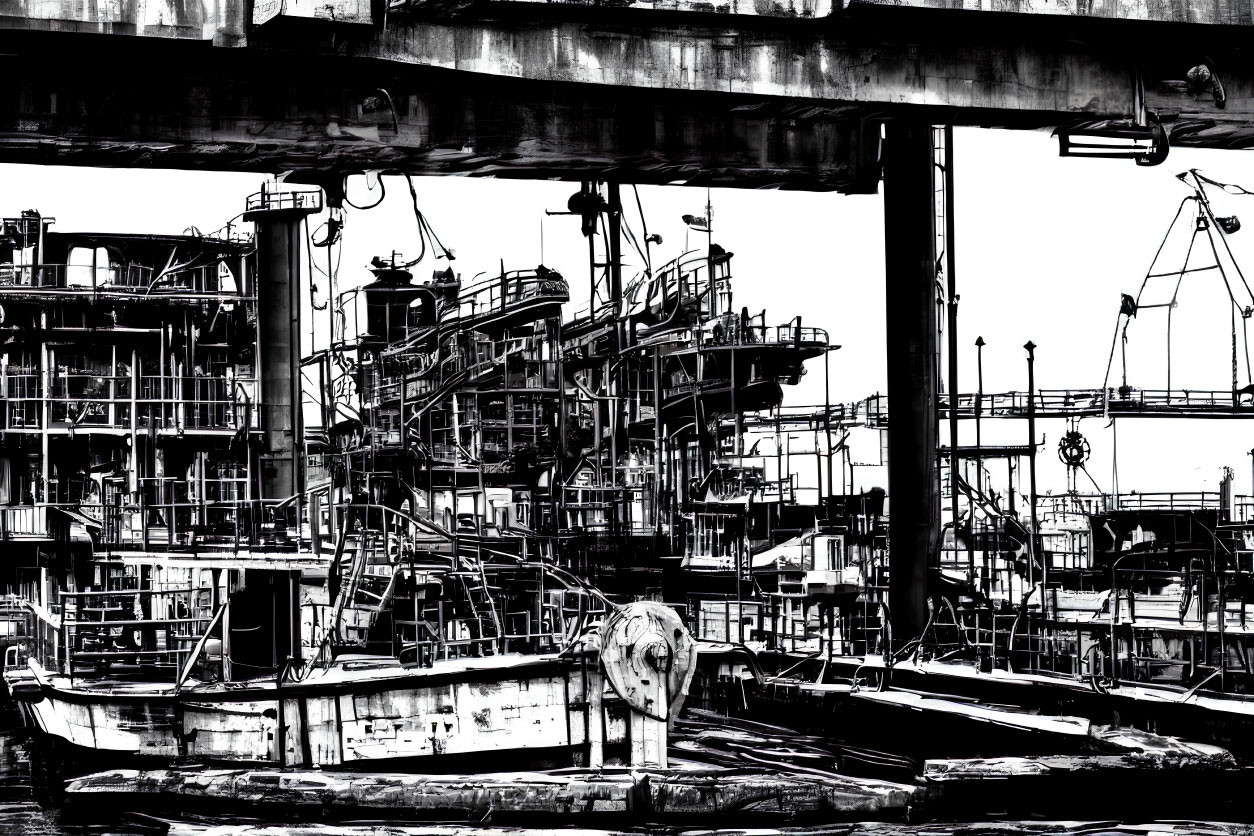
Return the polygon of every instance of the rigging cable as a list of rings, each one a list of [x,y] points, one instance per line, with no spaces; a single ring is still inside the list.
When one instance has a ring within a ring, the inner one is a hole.
[[[637,185],[633,182],[632,186],[642,224],[642,231],[644,235],[646,268],[647,272],[652,275],[651,258],[648,247],[649,239],[646,219],[639,194]]]
[[[443,257],[450,261],[454,260],[454,255],[442,242],[418,206],[418,197],[412,176],[406,173],[406,180],[410,194],[413,211],[418,228],[421,249],[419,256],[401,266],[407,268],[415,265],[425,257],[429,240],[433,248],[438,248],[442,254],[436,257]]]
[[[1227,253],[1252,302],[1254,302],[1254,293],[1244,276],[1239,264],[1233,255],[1230,247],[1227,242],[1227,236],[1214,213],[1210,205],[1208,197],[1203,189],[1199,186],[1200,202],[1210,222],[1221,230],[1220,237],[1224,244]],[[1218,264],[1218,257],[1216,253],[1216,259]]]
[[[308,215],[301,219],[306,244],[305,248],[308,272],[310,278],[309,291],[311,309],[317,311],[325,310],[330,299],[320,306],[316,303],[314,296],[317,287],[313,280],[316,271],[323,272],[316,268],[312,256],[313,245],[311,236],[308,229]],[[311,340],[315,337],[315,330],[311,317]]]
[[[1208,239],[1217,265],[1232,305],[1231,331],[1232,335],[1232,365],[1233,389],[1236,390],[1238,381],[1238,368],[1236,330],[1236,312],[1242,310],[1234,295],[1231,285],[1220,261],[1217,250],[1214,244],[1213,236],[1208,228]],[[1247,376],[1248,378],[1249,360],[1248,340],[1246,340],[1245,349],[1247,364]],[[1244,310],[1242,314],[1244,319]]]
[[[376,175],[376,182],[380,191],[379,197],[374,203],[367,206],[359,206],[352,202],[348,196],[347,183],[348,177],[345,178],[344,200],[350,207],[360,210],[367,210],[376,208],[382,203],[386,195],[386,189],[382,174],[380,173]],[[368,191],[374,191],[369,186],[369,171],[364,175],[366,178]]]
[[[1190,237],[1189,244],[1184,261],[1181,267],[1172,296],[1167,308],[1167,320],[1166,337],[1167,353],[1166,357],[1167,363],[1167,384],[1166,389],[1170,394],[1171,386],[1172,353],[1171,330],[1173,311],[1177,304],[1178,294],[1184,276],[1187,271],[1192,250],[1195,244],[1198,231],[1195,226],[1194,234]]]
[[[1178,221],[1185,205],[1188,201],[1198,199],[1194,196],[1189,196],[1182,199],[1178,207],[1177,212],[1169,226],[1147,270],[1140,289],[1135,300],[1138,306],[1146,285],[1159,259],[1172,230]],[[1110,371],[1113,365],[1113,357],[1115,348],[1119,340],[1120,324],[1123,314],[1122,308],[1116,320],[1116,326],[1106,372],[1102,388],[1104,393],[1108,386]],[[1126,387],[1126,347],[1125,348],[1124,355],[1123,382]],[[1126,346],[1126,323],[1123,329],[1125,346]]]
[[[1189,169],[1188,174],[1192,174],[1196,184],[1194,188],[1200,197],[1200,202],[1211,224],[1219,227],[1220,241],[1224,241],[1224,249],[1237,274],[1250,297],[1250,301],[1254,303],[1254,291],[1250,290],[1249,282],[1245,282],[1245,276],[1228,243],[1228,234],[1224,230],[1210,205],[1210,200],[1203,183],[1209,183],[1219,188],[1222,193],[1238,195],[1243,194],[1254,194],[1241,185],[1233,183],[1221,183],[1217,180],[1200,173],[1198,169]],[[1251,308],[1246,306],[1241,312],[1241,336],[1245,344],[1245,382],[1254,382],[1254,371],[1251,372],[1249,350],[1249,329],[1245,321],[1249,319]],[[1221,274],[1224,270],[1219,261],[1219,253],[1215,246],[1214,237],[1212,233],[1210,245],[1215,253],[1215,263]],[[1185,174],[1179,174],[1180,182],[1184,182]],[[1236,329],[1234,320],[1233,335],[1234,343]],[[1234,296],[1232,305],[1238,307]],[[1233,295],[1229,287],[1229,297]]]
[[[638,255],[647,263],[647,258],[631,228],[625,217],[621,217],[622,213],[620,213],[621,221],[621,229],[626,235],[629,242]]]
[[[1203,175],[1196,169],[1190,169],[1186,174],[1191,174],[1199,181],[1211,184],[1216,186],[1227,193],[1233,195],[1254,195],[1254,193],[1237,184],[1226,184]],[[1176,175],[1183,181],[1184,174]]]

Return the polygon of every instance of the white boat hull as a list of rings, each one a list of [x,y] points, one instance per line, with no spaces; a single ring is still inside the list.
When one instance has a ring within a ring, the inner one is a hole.
[[[412,759],[455,760],[455,756],[495,754],[512,762],[547,761],[564,751],[568,765],[586,765],[592,748],[625,740],[627,710],[623,708],[621,721],[600,718],[604,683],[597,665],[551,655],[492,657],[424,668],[380,667],[367,670],[315,670],[307,680],[276,685],[274,680],[188,686],[178,692],[167,686],[116,683],[107,688],[70,684],[68,678],[37,671],[42,698],[26,704],[39,730],[72,746],[108,754],[284,766],[339,767]]]

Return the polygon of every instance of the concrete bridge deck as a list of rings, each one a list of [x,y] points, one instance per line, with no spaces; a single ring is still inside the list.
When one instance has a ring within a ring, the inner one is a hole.
[[[878,181],[879,124],[896,118],[1032,129],[1134,114],[1139,70],[1147,106],[1166,122],[1174,145],[1245,147],[1254,143],[1254,25],[1249,4],[1012,0],[956,2],[801,0],[682,0],[584,3],[511,0],[466,3],[434,0],[0,0],[0,64],[7,82],[0,94],[0,161],[303,172],[327,176],[370,169],[515,177],[612,178],[626,182],[710,184],[872,192]],[[1206,62],[1210,80],[1189,79],[1190,70]]]

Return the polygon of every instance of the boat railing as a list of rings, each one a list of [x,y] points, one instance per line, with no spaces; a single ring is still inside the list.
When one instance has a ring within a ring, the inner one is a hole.
[[[246,199],[246,212],[265,211],[300,210],[315,212],[321,212],[323,207],[322,189],[288,190],[264,190],[250,195]]]
[[[91,590],[58,593],[63,609],[60,636],[63,643],[61,670],[72,679],[116,676],[120,670],[140,669],[150,681],[169,681],[174,683],[215,617],[212,608],[205,603],[212,597],[213,587],[183,587],[127,590]]]
[[[549,299],[559,303],[569,299],[569,286],[561,275],[552,271],[541,273],[534,271],[510,271],[499,276],[477,282],[459,293],[458,301],[461,318],[470,318],[507,310],[512,305],[542,299]]]
[[[17,505],[0,508],[0,539],[6,540],[28,538],[43,538],[48,536],[47,505]]]
[[[1110,509],[1112,498],[1107,495],[1087,493],[1064,493],[1058,494],[1039,495],[1037,499],[1038,514],[1053,516],[1068,514],[1081,514],[1085,515],[1102,513]]]
[[[988,417],[1027,417],[1030,403],[1039,417],[1056,416],[1225,414],[1246,411],[1254,407],[1254,400],[1231,390],[1176,390],[1121,388],[1092,389],[1037,390],[1030,399],[1027,392],[959,394],[954,400],[960,417],[972,417],[978,414]],[[942,394],[939,406],[942,418],[947,416],[951,398]]]
[[[50,417],[51,422],[67,422],[77,426],[99,426],[122,425],[129,426],[130,420],[132,378],[128,376],[114,376],[85,373],[51,374]],[[29,390],[29,386],[13,381],[17,388]],[[38,391],[37,380],[33,388]]]
[[[140,389],[137,407],[139,411],[138,420],[141,426],[151,424],[182,429],[239,429],[247,416],[252,427],[260,427],[260,409],[246,409],[246,404],[258,402],[255,396],[257,384],[256,378],[198,376],[143,376],[140,380]]]
[[[798,317],[789,323],[778,325],[766,325],[760,315],[744,322],[739,315],[729,314],[702,323],[693,329],[693,338],[696,344],[702,346],[797,345],[828,345],[829,336],[825,328],[803,327]]]
[[[724,379],[718,379],[708,380],[687,380],[662,388],[663,400],[672,400],[686,396],[697,394],[707,389],[713,388],[719,385],[727,385],[728,381]]]
[[[6,263],[0,265],[0,290],[33,288],[40,289],[61,289],[69,287],[68,278],[73,266],[64,264],[18,264]],[[91,276],[92,268],[88,264],[84,269],[88,272],[86,286],[90,288],[92,281]]]
[[[252,378],[201,376],[142,376],[97,374],[76,371],[50,374],[48,398],[48,420],[53,423],[67,423],[75,427],[148,428],[187,430],[228,430],[240,428],[246,419],[253,428],[259,426],[259,410],[247,410],[247,403],[255,402],[256,380]],[[27,429],[43,427],[44,391],[40,374],[5,374],[3,379],[5,429]]]
[[[100,506],[105,545],[119,548],[165,548],[198,554],[227,552],[238,555],[253,552],[306,552],[312,549],[315,529],[311,527],[311,496],[326,493],[327,488],[310,489],[303,501],[244,498],[246,479],[227,477],[206,480],[204,497],[189,496],[187,481],[163,477],[140,478],[139,502]]]
[[[6,264],[0,264],[0,291],[30,289],[106,293],[120,291],[129,291],[145,294],[191,293],[201,295],[238,295],[238,288],[222,285],[218,263],[187,269],[159,271],[150,266],[135,264],[113,264],[93,266],[89,264]]]
[[[770,617],[767,611],[769,607],[762,600],[748,600],[731,595],[703,594],[699,596],[690,596],[687,609],[691,623],[689,627],[696,638],[708,641],[741,643],[759,640],[767,633],[766,625]]]
[[[62,656],[62,632],[61,605],[53,602],[48,608],[29,601],[24,604],[32,616],[30,644],[28,648],[29,655],[34,657],[46,670],[61,671],[64,660]]]
[[[41,376],[37,373],[5,373],[3,383],[5,429],[38,428],[42,423],[42,394]]]
[[[1190,492],[1151,492],[1145,493],[1135,492],[1117,495],[1113,498],[1112,509],[1117,510],[1216,510],[1220,508],[1221,496],[1219,492],[1194,491]]]

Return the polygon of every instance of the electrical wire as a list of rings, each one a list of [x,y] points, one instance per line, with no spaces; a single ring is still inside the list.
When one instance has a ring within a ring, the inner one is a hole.
[[[369,210],[377,207],[382,203],[386,196],[386,186],[382,174],[376,175],[376,182],[380,191],[379,197],[374,203],[367,206],[359,206],[352,202],[348,195],[347,185],[348,177],[345,178],[344,200],[350,207],[360,210]],[[374,190],[369,185],[369,172],[365,175],[367,182],[368,192]]]
[[[1229,194],[1234,195],[1254,195],[1254,193],[1237,184],[1229,184],[1218,181],[1201,174],[1197,169],[1191,169],[1185,174],[1190,174],[1199,181],[1214,185]],[[1183,174],[1179,177],[1183,180]]]
[[[1233,381],[1235,389],[1238,368],[1236,358],[1236,342],[1235,313],[1243,310],[1236,299],[1226,273],[1221,264],[1213,236],[1207,228],[1208,240],[1222,279],[1231,301],[1233,313],[1232,331],[1233,349]],[[1247,379],[1249,367],[1249,359],[1248,336],[1244,345],[1247,364]],[[1206,211],[1213,221],[1213,215],[1209,211],[1209,207],[1204,207]]]
[[[418,229],[420,251],[418,256],[400,266],[404,268],[412,267],[421,261],[425,257],[429,241],[432,249],[439,248],[440,256],[451,261],[455,257],[442,242],[418,206],[418,195],[411,175],[405,174],[406,180],[410,194],[413,212]]]
[[[1167,355],[1167,391],[1171,391],[1171,334],[1172,314],[1177,303],[1178,295],[1184,276],[1188,270],[1189,262],[1198,232],[1195,228],[1194,234],[1190,238],[1189,245],[1174,288],[1172,296],[1167,309],[1167,328],[1166,333]]]
[[[314,297],[317,286],[312,280],[314,276],[315,270],[312,254],[312,246],[305,246],[308,274],[311,279],[309,286],[309,298],[311,309],[317,311],[325,310],[329,303],[329,299],[319,307]],[[308,219],[306,215],[301,220],[307,245],[312,245],[312,240],[308,227]],[[311,321],[311,340],[314,335],[314,327]]]
[[[1202,184],[1203,181],[1218,185],[1229,194],[1252,194],[1241,187],[1235,186],[1240,192],[1227,192],[1225,185],[1204,177],[1193,170],[1192,174],[1197,182],[1196,188],[1201,204],[1210,223],[1214,226],[1218,226],[1218,220],[1215,216],[1208,197]],[[1239,264],[1233,255],[1223,228],[1219,227],[1221,232],[1220,236],[1229,257],[1247,293],[1254,303],[1254,294],[1244,276]],[[1218,254],[1216,260],[1218,264]]]
[[[648,259],[630,226],[623,217],[621,225],[622,230],[626,233],[626,237],[633,248],[647,265]]]
[[[645,248],[646,271],[650,276],[652,273],[651,258],[648,247],[648,240],[649,236],[647,228],[647,222],[639,194],[637,185],[633,182],[632,186],[638,209],[641,221],[644,238]]]

